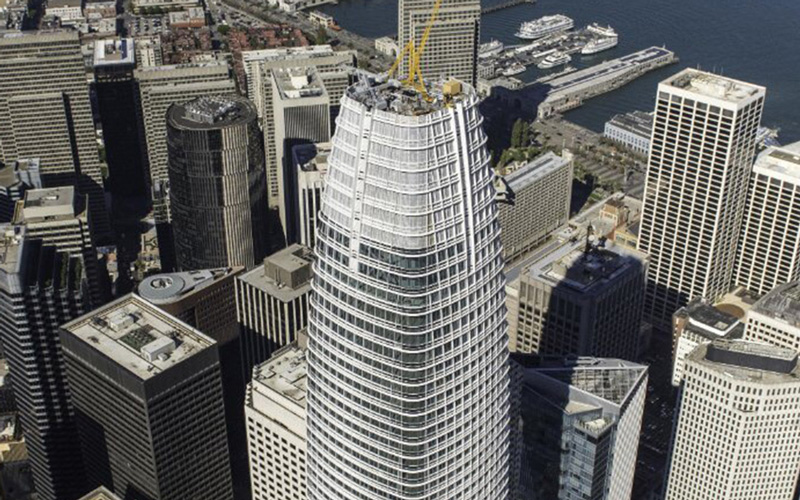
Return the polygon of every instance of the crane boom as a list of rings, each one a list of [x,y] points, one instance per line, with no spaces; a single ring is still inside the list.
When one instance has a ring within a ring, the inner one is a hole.
[[[404,83],[414,88],[423,94],[427,99],[427,94],[424,81],[421,70],[421,59],[434,24],[438,18],[438,14],[441,6],[442,0],[436,0],[431,15],[428,20],[421,40],[419,46],[415,45],[413,37],[404,47],[389,70],[388,75],[390,78],[395,74],[404,58],[408,55],[409,67],[409,72]]]

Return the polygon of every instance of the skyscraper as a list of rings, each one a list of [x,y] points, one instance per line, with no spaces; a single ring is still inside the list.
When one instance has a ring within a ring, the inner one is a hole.
[[[800,279],[800,231],[797,226],[800,221],[800,141],[784,147],[771,147],[760,154],[753,167],[747,199],[747,205],[742,226],[734,283],[760,295],[765,294],[780,284]]]
[[[0,226],[3,240],[0,244],[0,332],[24,432],[37,495],[44,500],[76,498],[86,493],[83,464],[78,449],[74,415],[63,366],[62,351],[58,333],[59,326],[91,309],[81,255],[58,252],[55,247],[43,245],[41,240],[26,238],[24,228]]]
[[[169,158],[170,197],[177,265],[183,271],[239,266],[251,268],[264,256],[266,207],[262,141],[255,108],[247,99],[234,95],[214,97],[202,97],[181,105],[171,105],[167,115]]]
[[[638,249],[650,256],[645,314],[657,327],[666,328],[673,313],[693,298],[700,297],[713,302],[729,290],[732,279],[752,160],[755,149],[755,136],[763,108],[765,88],[693,69],[687,69],[659,84],[655,113],[653,136],[647,170]]]
[[[477,77],[477,53],[479,42],[481,8],[479,0],[442,0],[436,21],[433,25],[420,63],[423,76],[427,79],[434,80],[443,77],[452,77],[475,85]],[[415,46],[419,46],[437,0],[400,0],[398,7],[398,46],[402,50],[410,40],[414,40]],[[399,73],[407,74],[409,70],[404,60]]]
[[[82,449],[90,481],[113,489],[116,494],[132,499],[185,500],[231,500],[232,490],[218,350],[214,340],[135,295],[128,295],[63,325],[61,335],[65,364],[79,431],[80,447],[70,450],[74,457]]]
[[[98,234],[108,234],[111,229],[104,201],[102,176],[84,63],[77,30],[51,32],[24,32],[20,35],[8,34],[0,37],[0,124],[0,161],[7,163],[23,158],[39,158],[44,186],[77,185],[83,194],[89,195],[91,212]]]
[[[796,424],[800,409],[800,369],[797,351],[742,341],[716,340],[710,344],[698,346],[687,358],[667,477],[666,500],[731,500],[736,499],[791,500],[795,489],[800,463],[800,427]]]
[[[509,378],[502,250],[493,181],[477,97],[472,87],[455,81],[429,86],[430,101],[408,88],[364,79],[350,88],[343,99],[320,212],[310,310],[308,361],[308,500],[397,498],[505,500],[509,494]]]

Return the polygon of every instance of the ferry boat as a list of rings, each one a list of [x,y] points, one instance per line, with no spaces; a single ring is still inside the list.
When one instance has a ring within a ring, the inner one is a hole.
[[[502,53],[504,49],[504,44],[496,39],[491,41],[480,45],[478,52],[478,59],[484,59],[496,56]]]
[[[618,45],[618,37],[614,36],[615,37],[606,37],[592,40],[587,43],[581,50],[581,54],[586,55],[595,54],[612,48]]]
[[[507,77],[516,75],[521,73],[525,71],[527,67],[518,62],[516,62],[511,65],[502,71],[502,75],[507,76]]]
[[[538,68],[543,69],[547,69],[552,68],[566,64],[571,61],[571,55],[561,52],[555,52],[548,56],[537,65]]]
[[[602,37],[617,37],[618,35],[617,33],[610,25],[605,27],[602,26],[597,23],[593,23],[587,27],[587,31],[593,33]]]
[[[533,40],[541,38],[551,34],[568,30],[574,27],[574,20],[564,15],[558,14],[557,15],[545,16],[539,19],[523,23],[516,34],[518,38],[529,40]]]

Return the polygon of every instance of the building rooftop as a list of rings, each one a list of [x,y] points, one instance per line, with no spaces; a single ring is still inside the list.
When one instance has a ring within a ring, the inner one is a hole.
[[[764,174],[772,177],[776,177],[795,184],[800,183],[800,141],[786,146],[773,146],[768,148],[759,155],[753,167],[754,172]]]
[[[212,96],[200,97],[183,104],[174,104],[167,110],[168,121],[175,126],[188,129],[214,129],[227,127],[249,122],[255,119],[257,111],[255,107],[248,99],[235,95],[226,95],[224,96]]]
[[[653,112],[633,111],[634,112],[623,114],[618,114],[612,117],[609,123],[619,128],[636,134],[642,136],[650,137],[652,131],[653,121]]]
[[[760,94],[765,94],[765,89],[763,87],[695,69],[688,68],[662,82],[662,85],[688,91],[698,95],[704,96],[735,104],[750,100]]]
[[[19,272],[21,263],[20,259],[24,242],[24,227],[14,226],[7,224],[2,224],[0,228],[2,239],[0,242],[0,268],[1,274],[13,274]]]
[[[15,223],[34,223],[57,219],[68,219],[76,217],[81,211],[76,208],[76,197],[74,188],[69,186],[51,188],[35,189],[26,191],[21,207],[21,219],[15,218]]]
[[[66,324],[62,327],[141,379],[146,380],[155,376],[215,344],[214,340],[134,294],[129,294]]]
[[[719,309],[700,299],[695,299],[686,306],[676,312],[676,316],[686,317],[687,322],[684,328],[704,338],[712,340],[723,337],[728,338],[740,338],[743,333],[743,326],[738,318]]]
[[[147,277],[139,285],[137,291],[140,296],[151,303],[157,305],[169,304],[182,299],[195,292],[202,289],[243,268],[219,268],[215,269],[159,274]]]
[[[276,68],[271,71],[277,88],[282,99],[298,99],[324,96],[326,92],[324,85],[319,76],[315,67],[310,66],[306,67],[286,68]]]
[[[26,159],[18,160],[7,165],[0,164],[0,186],[8,188],[22,183],[31,188],[37,189],[41,189],[40,165],[40,161],[37,157],[33,159]]]
[[[376,109],[399,115],[412,116],[424,115],[443,110],[454,102],[464,100],[475,96],[475,92],[471,86],[455,80],[432,82],[426,84],[427,99],[421,92],[393,79],[387,81],[382,78],[361,72],[358,81],[347,89],[346,95],[370,109]]]
[[[766,382],[782,379],[791,379],[800,383],[800,366],[798,366],[798,352],[792,349],[779,347],[767,344],[737,340],[716,340],[709,344],[700,346],[689,355],[689,360],[707,362],[724,366],[723,370],[736,378],[757,379]]]
[[[269,390],[282,396],[303,408],[306,408],[307,380],[307,362],[304,349],[294,344],[290,344],[276,352],[269,360],[255,367],[253,374],[253,390],[261,392]]]
[[[312,45],[314,46],[277,48],[269,49],[252,50],[242,52],[243,61],[256,60],[264,61],[309,58],[330,56],[336,54],[330,45]]]
[[[239,279],[251,285],[284,302],[289,302],[302,295],[310,290],[312,273],[313,252],[305,246],[294,244],[266,258],[264,264],[240,276]]]
[[[80,7],[82,3],[82,0],[47,0],[47,7],[51,8],[70,7]]]
[[[106,488],[101,486],[88,494],[77,500],[120,500],[122,499]]]
[[[325,174],[328,168],[328,159],[332,147],[330,142],[311,144],[302,144],[292,147],[293,160],[300,170],[307,172],[318,172]]]
[[[780,285],[776,287],[765,295],[755,303],[751,310],[752,312],[761,314],[784,322],[796,327],[800,327],[800,282],[796,281]]]
[[[559,170],[572,160],[572,155],[568,153],[559,156],[552,152],[547,152],[524,164],[512,172],[502,177],[504,182],[511,191],[519,191],[552,173]]]
[[[114,39],[96,40],[94,48],[94,66],[99,67],[115,65],[135,65],[135,59],[134,40],[131,38],[122,38],[120,39]]]

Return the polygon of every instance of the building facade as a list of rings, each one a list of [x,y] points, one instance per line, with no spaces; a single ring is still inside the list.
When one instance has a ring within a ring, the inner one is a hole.
[[[553,233],[564,226],[569,221],[573,173],[572,154],[565,150],[561,156],[548,152],[502,176],[498,180],[499,219],[505,259],[507,263],[515,260],[545,241]]]
[[[757,301],[745,316],[746,327],[744,337],[748,341],[765,343],[784,348],[792,349],[800,352],[800,282],[795,281],[778,286]]]
[[[718,340],[701,346],[688,355],[671,449],[667,475],[666,500],[729,500],[745,498],[756,498],[766,500],[791,500],[794,494],[800,463],[800,427],[796,426],[800,405],[800,368],[797,363],[797,351],[751,342]]]
[[[85,68],[77,31],[39,32],[26,31],[20,36],[9,34],[0,37],[0,124],[0,161],[7,163],[23,158],[39,158],[44,186],[77,185],[83,195],[88,195],[93,221],[99,234],[109,234],[111,227],[104,201],[102,176]]]
[[[753,293],[763,295],[779,285],[800,279],[800,182],[800,141],[785,147],[771,147],[760,154],[753,167],[739,244],[739,249],[734,278],[734,285],[743,286]]]
[[[470,86],[454,81],[430,87],[431,102],[395,82],[379,83],[364,79],[349,89],[344,99],[331,154],[319,218],[310,310],[308,360],[308,500],[393,498],[422,499],[446,498],[499,500],[509,498],[509,378],[502,250],[493,181],[476,93]]]
[[[7,165],[0,165],[0,222],[5,223],[11,222],[18,201],[23,201],[26,190],[35,189],[40,189],[43,187],[41,179],[40,167],[38,159],[29,159],[25,160],[19,160]]]
[[[264,162],[261,133],[258,126],[255,107],[247,99],[234,95],[215,97],[202,97],[181,105],[172,105],[167,114],[167,138],[169,153],[170,200],[177,267],[184,271],[240,266],[250,269],[264,256],[266,213]]]
[[[292,151],[293,163],[296,173],[296,198],[293,208],[289,213],[290,231],[297,235],[297,239],[300,244],[313,249],[316,243],[315,237],[318,214],[321,207],[321,199],[327,171],[327,164],[331,148],[330,142],[321,144],[306,144],[295,146]]]
[[[135,295],[128,295],[63,325],[60,334],[81,444],[91,484],[102,484],[125,498],[165,500],[228,500],[232,499],[232,484],[226,433],[220,367],[216,343],[210,338]]]
[[[667,329],[673,313],[693,298],[700,297],[713,302],[728,291],[732,281],[752,159],[755,151],[755,136],[763,108],[765,88],[693,69],[687,69],[659,84],[655,111],[653,136],[647,170],[638,248],[650,257],[645,314],[657,328]]]
[[[632,150],[640,154],[645,155],[649,153],[651,135],[653,128],[653,114],[640,111],[636,111],[626,114],[621,114],[615,115],[612,119],[605,123],[604,130],[604,137],[619,143]]]
[[[432,81],[441,78],[452,77],[475,86],[476,82],[477,53],[479,46],[481,6],[479,0],[442,0],[435,22],[432,27],[420,64],[423,77]],[[402,51],[411,39],[419,47],[433,12],[437,0],[400,0],[398,4],[398,50]],[[405,59],[400,66],[400,75],[408,75],[409,69]]]

